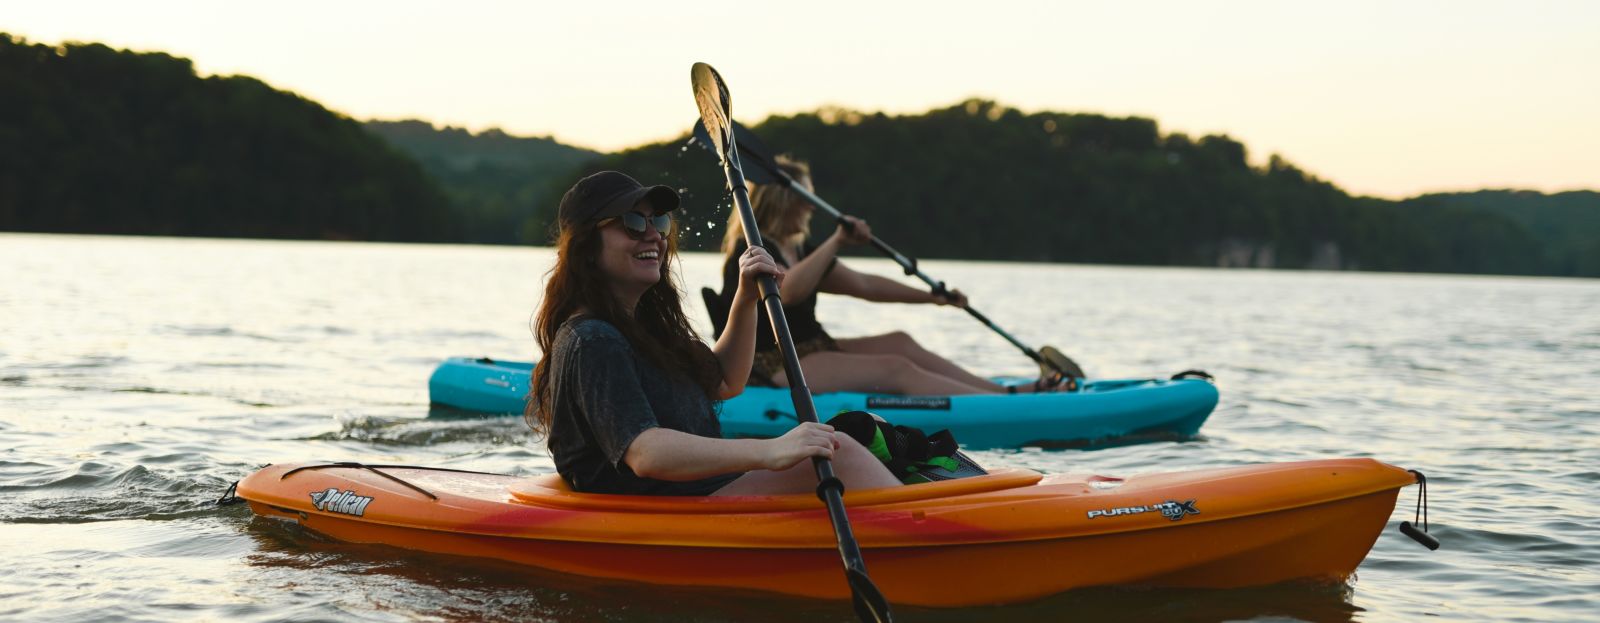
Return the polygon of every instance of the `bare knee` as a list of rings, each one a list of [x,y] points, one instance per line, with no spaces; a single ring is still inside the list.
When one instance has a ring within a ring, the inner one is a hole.
[[[896,334],[903,337],[903,343],[902,347],[906,353],[914,353],[928,355],[932,355],[931,351],[928,351],[918,342],[913,337],[906,333],[897,331]]]
[[[834,462],[840,469],[840,477],[848,469],[860,468],[858,466],[878,466],[878,458],[859,441],[844,432],[834,431],[834,442],[839,445],[834,450]]]
[[[845,484],[847,489],[864,489],[897,486],[901,484],[872,452],[847,434],[836,431],[835,438],[839,446],[835,450],[833,459],[837,474]]]
[[[875,357],[873,367],[874,391],[887,391],[897,393],[909,393],[925,381],[930,373],[908,357],[900,355],[884,355]]]
[[[881,363],[882,368],[886,370],[896,379],[904,380],[927,374],[926,371],[910,358],[898,355],[884,356]]]
[[[834,460],[858,460],[868,458],[877,463],[877,458],[864,446],[849,434],[835,430],[833,434],[837,447],[834,453]]]
[[[900,348],[921,348],[912,336],[904,331],[897,330],[886,334],[885,337],[895,345]]]

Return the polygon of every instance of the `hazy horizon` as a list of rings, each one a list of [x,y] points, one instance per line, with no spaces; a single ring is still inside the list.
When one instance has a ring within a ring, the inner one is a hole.
[[[1556,192],[1597,187],[1594,145],[1600,144],[1600,82],[1591,78],[1600,52],[1600,4],[1573,2],[1351,2],[1314,6],[1245,1],[1216,8],[1162,1],[1134,7],[1034,2],[991,3],[962,13],[920,4],[863,5],[831,1],[781,7],[718,3],[688,10],[648,3],[615,2],[581,7],[479,2],[456,6],[289,2],[269,10],[188,1],[147,3],[73,2],[12,7],[1,30],[43,44],[82,41],[188,57],[202,74],[247,74],[357,119],[415,119],[477,131],[493,128],[608,152],[680,136],[696,115],[686,79],[691,61],[716,64],[733,88],[735,117],[748,122],[830,106],[911,115],[978,97],[1029,112],[1045,110],[1154,118],[1165,132],[1228,135],[1248,145],[1253,164],[1275,153],[1355,194],[1397,198],[1428,192],[1507,188]]]

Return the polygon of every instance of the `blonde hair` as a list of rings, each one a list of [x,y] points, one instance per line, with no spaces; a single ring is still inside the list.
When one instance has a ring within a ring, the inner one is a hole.
[[[781,184],[756,184],[747,182],[751,205],[759,230],[763,237],[776,241],[786,241],[795,237],[803,238],[809,234],[809,219],[800,219],[803,208],[809,203],[798,192]],[[789,176],[797,184],[811,186],[809,166],[804,162],[780,155],[773,159],[778,168]],[[734,210],[730,215],[722,247],[723,254],[732,254],[743,240],[744,234],[738,211]]]

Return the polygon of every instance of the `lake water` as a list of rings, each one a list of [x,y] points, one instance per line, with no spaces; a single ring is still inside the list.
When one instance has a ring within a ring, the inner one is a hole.
[[[552,252],[529,248],[0,234],[0,619],[20,621],[851,620],[847,605],[603,583],[496,563],[337,543],[212,502],[232,482],[265,463],[328,459],[420,464],[516,474],[552,472],[552,460],[517,418],[430,417],[425,379],[437,361],[452,355],[535,357],[528,326]],[[1198,440],[1087,451],[1006,450],[975,453],[985,464],[1115,475],[1327,457],[1370,456],[1429,474],[1432,527],[1444,548],[1430,553],[1393,530],[1412,513],[1417,488],[1404,489],[1389,528],[1348,585],[1209,591],[1095,589],[1012,607],[948,611],[900,609],[902,620],[1359,620],[1593,621],[1600,612],[1600,281],[1420,275],[929,262],[923,268],[967,292],[975,305],[1028,344],[1055,344],[1097,377],[1149,377],[1200,367],[1216,375],[1223,400]],[[928,306],[875,305],[825,297],[820,315],[839,337],[905,328],[929,347],[986,374],[1028,373],[1033,364],[958,310]],[[694,254],[682,263],[688,288],[720,282],[718,257]],[[899,274],[887,261],[848,259],[860,270]]]

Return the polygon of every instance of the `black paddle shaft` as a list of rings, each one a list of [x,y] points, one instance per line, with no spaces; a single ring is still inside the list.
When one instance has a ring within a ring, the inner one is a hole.
[[[696,98],[707,132],[718,132],[713,144],[720,150],[719,158],[742,225],[747,245],[752,247],[762,246],[760,234],[749,198],[732,128],[730,96],[720,76],[708,64],[696,63],[691,73]],[[825,504],[833,527],[855,610],[863,621],[892,622],[892,614],[887,600],[868,577],[864,560],[843,503],[843,485],[835,473],[829,458],[813,457],[813,466],[819,482],[816,493]],[[804,376],[783,309],[778,285],[774,276],[763,274],[757,278],[757,284],[781,353],[797,418],[801,423],[818,421],[815,406]],[[714,120],[718,127],[709,127]]]
[[[757,281],[762,301],[768,314],[775,339],[783,356],[783,364],[797,418],[801,422],[819,422],[811,393],[807,384],[787,322],[778,285],[773,275],[761,274]],[[761,241],[739,163],[735,160],[723,168],[735,198],[735,209],[739,210],[741,222],[751,225],[744,228],[747,246],[761,246]],[[831,514],[837,508],[838,515],[843,516],[842,496],[843,485],[834,472],[830,460],[818,457],[812,460],[819,480],[818,495],[828,502]],[[855,549],[854,557],[859,559],[859,551],[852,534],[849,540],[850,549]],[[835,526],[841,526],[845,533],[850,533],[849,523],[835,520]],[[841,550],[846,548],[841,539]]]
[[[848,519],[842,497],[844,486],[836,474],[829,459],[814,456],[813,466],[818,479],[817,495],[825,503],[836,534],[839,552],[846,565],[846,574],[855,595],[858,613],[872,612],[871,608],[863,609],[861,588],[856,585],[864,581],[870,586],[861,552]],[[783,364],[798,422],[819,422],[813,398],[805,379],[783,309],[779,287],[773,275],[761,274],[757,281],[763,303],[769,316],[771,327],[783,357]],[[724,165],[726,177],[735,198],[735,209],[739,210],[747,246],[761,246],[761,241],[739,163],[735,160]],[[869,618],[886,621],[891,620],[885,601],[882,615]]]

